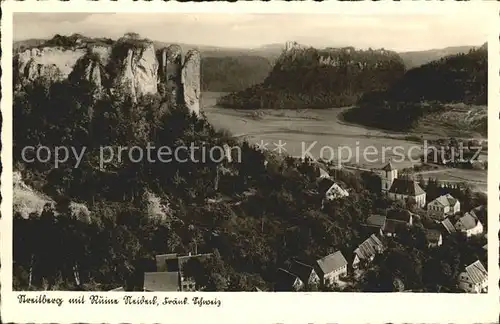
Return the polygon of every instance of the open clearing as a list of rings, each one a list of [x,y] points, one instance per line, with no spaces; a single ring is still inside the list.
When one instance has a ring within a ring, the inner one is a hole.
[[[410,139],[417,134],[392,133],[381,130],[367,128],[359,125],[349,124],[339,120],[339,115],[345,108],[337,108],[317,110],[239,110],[216,107],[216,99],[221,93],[202,93],[202,108],[210,122],[217,128],[227,129],[236,137],[247,139],[251,143],[267,143],[267,149],[273,150],[279,142],[286,143],[284,147],[285,153],[294,156],[301,156],[310,148],[309,152],[316,158],[322,158],[351,163],[368,169],[381,167],[392,158],[393,164],[400,169],[410,167],[414,164],[419,164],[418,159],[422,151],[422,144]],[[481,191],[486,191],[486,171],[468,170],[448,168],[443,169],[428,175],[444,181],[457,182],[468,182]]]
[[[426,116],[420,120],[415,130],[423,134],[441,135],[439,137],[459,137],[486,138],[487,120],[487,106],[479,106],[460,104],[448,104],[444,112],[433,113]]]

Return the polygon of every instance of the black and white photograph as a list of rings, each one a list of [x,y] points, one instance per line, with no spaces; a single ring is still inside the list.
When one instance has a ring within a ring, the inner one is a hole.
[[[376,41],[377,30],[351,42],[310,30],[322,23],[334,25],[330,17],[262,15],[228,17],[176,15],[133,15],[138,25],[125,14],[25,14],[15,14],[13,77],[14,157],[13,286],[16,290],[227,291],[487,292],[487,50],[486,35],[476,31],[458,43],[442,44],[433,32],[419,38],[421,50],[408,51],[417,39],[400,38],[392,33]],[[306,25],[301,34],[285,33],[299,40],[267,44],[261,33],[269,26],[289,26]],[[398,16],[382,28],[402,29]],[[160,21],[172,40],[155,28],[154,20]],[[230,42],[240,28],[247,37]],[[362,16],[356,26],[375,24]]]
[[[179,299],[158,298],[161,303],[187,303],[219,307],[226,295],[195,297],[206,292],[311,293],[353,293],[468,294],[488,295],[488,235],[497,237],[497,228],[488,234],[488,130],[488,98],[488,50],[491,46],[490,28],[481,15],[461,16],[454,12],[357,15],[298,13],[52,12],[17,12],[12,14],[12,106],[12,114],[12,264],[12,283],[17,305],[67,303],[40,292],[101,292],[105,295],[84,295],[87,303],[148,303],[149,293],[190,292]]]

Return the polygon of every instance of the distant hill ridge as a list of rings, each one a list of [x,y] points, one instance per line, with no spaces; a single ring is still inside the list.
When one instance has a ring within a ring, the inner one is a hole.
[[[220,98],[219,104],[226,107],[250,109],[269,108],[279,109],[288,108],[324,108],[354,104],[363,93],[376,90],[384,90],[403,75],[405,70],[404,63],[397,53],[383,49],[373,50],[357,50],[352,47],[318,49],[293,42],[287,42],[281,54],[277,59],[273,68],[270,73],[262,83],[242,91]]]
[[[423,65],[435,60],[438,60],[443,57],[454,55],[462,53],[468,53],[470,50],[478,48],[480,46],[455,46],[439,49],[435,49],[420,51],[416,51],[400,52],[399,54],[402,58],[406,65],[407,69],[409,69]]]
[[[474,106],[487,106],[488,55],[486,43],[477,49],[472,49],[466,54],[459,54],[445,57],[410,70],[404,76],[385,91],[373,91],[365,93],[357,104],[357,108],[349,110],[344,117],[349,121],[392,130],[407,130],[416,125],[421,118],[430,114],[440,114],[452,109],[449,105],[462,104]],[[480,108],[480,115],[483,120],[473,120],[473,130],[482,134],[486,134],[487,114],[483,114]],[[462,119],[467,119],[477,112],[472,107]]]

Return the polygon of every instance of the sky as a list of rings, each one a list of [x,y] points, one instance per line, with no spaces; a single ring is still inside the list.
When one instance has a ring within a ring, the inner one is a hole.
[[[376,15],[302,14],[247,14],[209,13],[197,14],[175,13],[15,13],[14,17],[13,40],[21,40],[33,38],[49,38],[56,34],[67,35],[78,33],[91,37],[107,37],[115,39],[127,32],[135,32],[150,39],[164,42],[239,48],[254,48],[264,45],[296,41],[302,44],[318,47],[352,46],[358,48],[383,48],[398,51],[422,50],[465,45],[481,45],[487,41],[487,30],[480,16],[467,16],[452,14]]]

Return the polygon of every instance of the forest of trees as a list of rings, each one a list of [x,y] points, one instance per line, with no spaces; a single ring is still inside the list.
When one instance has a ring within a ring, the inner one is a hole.
[[[202,55],[201,70],[202,91],[223,92],[229,92],[240,91],[254,85],[262,82],[266,77],[271,69],[271,64],[268,59],[260,56],[209,57]]]
[[[265,80],[261,83],[242,91],[232,93],[219,99],[219,104],[229,108],[258,109],[262,108],[283,109],[318,108],[326,108],[353,105],[363,93],[378,90],[384,90],[403,75],[405,69],[401,58],[395,53],[383,50],[357,50],[350,47],[348,48],[319,50],[312,48],[289,51],[284,51]]]
[[[140,291],[143,272],[151,270],[156,253],[215,253],[208,261],[190,265],[186,271],[206,290],[234,291],[272,288],[276,280],[276,270],[295,257],[309,263],[339,249],[347,256],[367,237],[361,225],[369,215],[403,206],[367,190],[372,177],[338,171],[336,181],[351,191],[350,197],[328,203],[322,208],[323,192],[317,180],[320,171],[315,163],[289,158],[280,158],[257,150],[246,142],[236,143],[224,132],[215,130],[204,117],[198,118],[179,106],[170,106],[165,99],[157,96],[146,96],[136,103],[124,92],[117,91],[98,100],[92,96],[92,87],[81,81],[76,85],[68,81],[49,83],[41,79],[15,93],[13,109],[14,117],[14,162],[27,184],[49,196],[56,202],[54,206],[47,205],[42,214],[24,218],[14,210],[14,289],[104,290],[122,286]],[[350,291],[391,291],[395,289],[387,283],[399,279],[411,289],[434,291],[438,289],[453,290],[455,273],[480,252],[476,248],[481,242],[472,245],[455,236],[436,253],[421,244],[424,218],[408,234],[389,244],[390,252],[355,286],[344,288]],[[99,146],[168,146],[173,148],[193,142],[200,146],[211,147],[225,143],[241,146],[241,162],[186,162],[152,163],[147,161],[136,163],[126,156],[103,169],[99,167]],[[21,149],[27,145],[63,146],[79,148],[88,147],[82,162],[77,169],[73,158],[56,168],[50,163],[25,163],[21,158]],[[463,205],[473,207],[485,203],[486,198],[464,189],[460,198]],[[148,212],[152,193],[169,209],[162,217],[154,217]],[[89,219],[75,218],[69,208],[71,201],[85,204],[91,212]]]
[[[361,97],[356,108],[349,110],[344,114],[344,118],[348,121],[391,130],[402,131],[407,130],[416,124],[421,116],[431,113],[445,110],[444,104],[451,103],[461,103],[477,105],[487,105],[487,85],[488,75],[487,50],[484,46],[478,49],[474,49],[466,54],[460,54],[443,58],[410,70],[387,90],[368,92]]]

